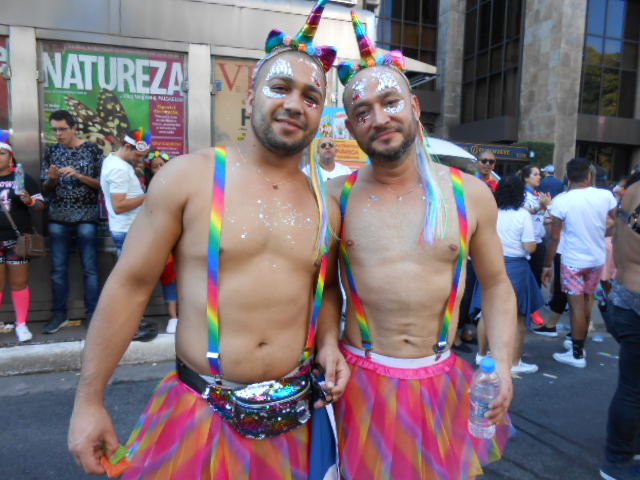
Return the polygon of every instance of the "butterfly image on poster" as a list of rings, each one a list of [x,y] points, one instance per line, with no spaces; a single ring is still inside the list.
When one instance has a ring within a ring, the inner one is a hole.
[[[70,111],[76,119],[78,136],[98,145],[105,155],[115,149],[113,144],[117,143],[117,138],[121,138],[130,130],[130,124],[127,113],[119,99],[111,90],[104,88],[100,92],[95,112],[89,107],[71,95],[65,95],[65,101]]]

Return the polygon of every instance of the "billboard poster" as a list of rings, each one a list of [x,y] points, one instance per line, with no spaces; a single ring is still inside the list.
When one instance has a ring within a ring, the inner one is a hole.
[[[320,123],[320,127],[311,147],[312,152],[317,153],[318,144],[322,138],[333,138],[336,144],[337,153],[335,159],[338,162],[349,166],[352,170],[356,170],[360,168],[368,162],[368,156],[359,147],[356,141],[350,134],[345,125],[346,114],[343,108],[337,107],[325,107],[323,111],[323,116]]]
[[[8,130],[10,126],[9,121],[9,98],[8,81],[3,77],[2,73],[8,62],[8,37],[0,37],[0,129]]]
[[[42,64],[45,75],[44,88],[44,131],[46,143],[56,143],[48,121],[48,114],[59,109],[69,110],[77,120],[77,135],[101,146],[106,155],[117,147],[116,138],[122,137],[126,131],[143,127],[153,133],[153,148],[175,156],[186,152],[185,136],[186,128],[185,94],[183,90],[186,63],[184,54],[169,53],[63,42],[42,42]]]
[[[249,117],[246,112],[246,96],[251,84],[251,78],[257,61],[244,59],[216,58],[215,63],[215,82],[216,86],[215,107],[215,139],[217,144],[224,145],[243,140],[250,126]]]

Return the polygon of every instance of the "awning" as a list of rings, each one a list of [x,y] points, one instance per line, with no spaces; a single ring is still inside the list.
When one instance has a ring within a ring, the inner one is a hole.
[[[439,138],[431,137],[427,137],[428,145],[428,149],[429,153],[439,156],[444,156],[462,158],[475,162],[476,158],[472,154],[451,142]]]

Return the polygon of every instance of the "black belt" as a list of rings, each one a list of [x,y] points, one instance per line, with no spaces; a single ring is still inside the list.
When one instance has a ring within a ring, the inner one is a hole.
[[[179,379],[186,385],[199,394],[203,394],[206,390],[209,384],[195,371],[185,364],[180,358],[176,357],[176,368]]]

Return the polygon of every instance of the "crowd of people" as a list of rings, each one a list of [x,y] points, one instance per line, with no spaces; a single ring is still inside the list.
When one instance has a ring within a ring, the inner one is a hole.
[[[337,57],[334,47],[312,45],[325,1],[319,0],[300,32],[293,37],[274,29],[266,40],[266,56],[258,63],[246,102],[251,124],[244,142],[199,151],[173,159],[151,149],[151,137],[141,129],[124,135],[117,150],[101,160],[92,147],[76,138],[74,118],[57,111],[50,121],[60,143],[48,150],[43,167],[43,198],[32,178],[16,189],[6,142],[0,144],[0,176],[8,181],[10,209],[28,220],[29,208],[43,209],[42,199],[52,197],[50,219],[59,238],[51,242],[55,299],[54,316],[44,329],[53,333],[66,323],[68,243],[77,236],[85,273],[85,304],[90,322],[68,438],[70,451],[86,473],[104,474],[112,459],[125,460],[124,478],[309,479],[475,479],[489,463],[501,458],[512,430],[508,412],[513,395],[512,374],[534,373],[538,366],[522,361],[526,331],[556,338],[558,317],[569,304],[571,325],[566,351],[552,355],[557,362],[581,369],[587,366],[585,343],[595,291],[604,279],[611,305],[606,324],[621,345],[619,385],[610,409],[605,461],[600,474],[606,479],[639,478],[633,447],[640,425],[636,338],[640,290],[640,189],[633,176],[617,194],[592,185],[599,174],[586,159],[574,158],[566,164],[566,183],[554,176],[554,167],[527,166],[516,176],[494,177],[495,153],[480,153],[475,177],[434,161],[420,119],[420,106],[405,75],[405,59],[400,51],[377,53],[354,12],[353,25],[362,60],[338,64],[347,128],[371,162],[354,173],[335,162],[335,140],[322,137],[304,169],[300,168],[303,153],[317,133],[327,93],[327,73]],[[125,446],[121,446],[103,399],[107,385],[130,341],[150,335],[141,318],[157,279],[162,280],[176,338],[176,366],[159,384]],[[463,322],[478,320],[479,363],[488,354],[494,359],[501,387],[483,414],[496,428],[493,438],[477,438],[468,432],[473,367],[453,352],[470,334]],[[98,190],[103,192],[118,260],[98,298],[89,246],[94,242]],[[9,237],[0,243],[16,303],[25,288]],[[614,282],[607,272],[606,236],[613,231],[619,199],[622,207],[609,252],[621,266]],[[542,314],[544,284],[554,293],[548,305],[557,315]],[[457,339],[458,316],[463,330]]]
[[[79,254],[83,271],[85,316],[88,325],[91,321],[100,295],[97,243],[97,236],[102,192],[107,210],[111,236],[119,256],[129,228],[135,219],[145,198],[144,190],[150,179],[169,158],[166,153],[151,150],[150,137],[144,139],[142,130],[132,131],[119,140],[120,144],[116,151],[104,157],[99,147],[76,136],[76,119],[66,109],[50,113],[50,125],[58,142],[47,148],[41,166],[41,183],[26,174],[18,173],[18,163],[14,156],[9,132],[0,132],[0,179],[3,214],[0,219],[0,284],[3,293],[7,279],[11,287],[13,304],[16,314],[15,333],[19,342],[28,342],[34,337],[27,324],[31,296],[28,281],[30,257],[17,255],[16,248],[17,238],[34,230],[29,210],[46,211],[51,267],[51,318],[41,331],[45,334],[53,334],[69,324],[67,309],[69,294],[69,268],[70,254],[74,245]],[[161,279],[165,298],[171,318],[167,326],[167,333],[174,333],[177,322],[177,294],[172,260],[170,257]],[[144,341],[150,340],[158,334],[157,329],[152,322],[143,322],[134,339]]]

